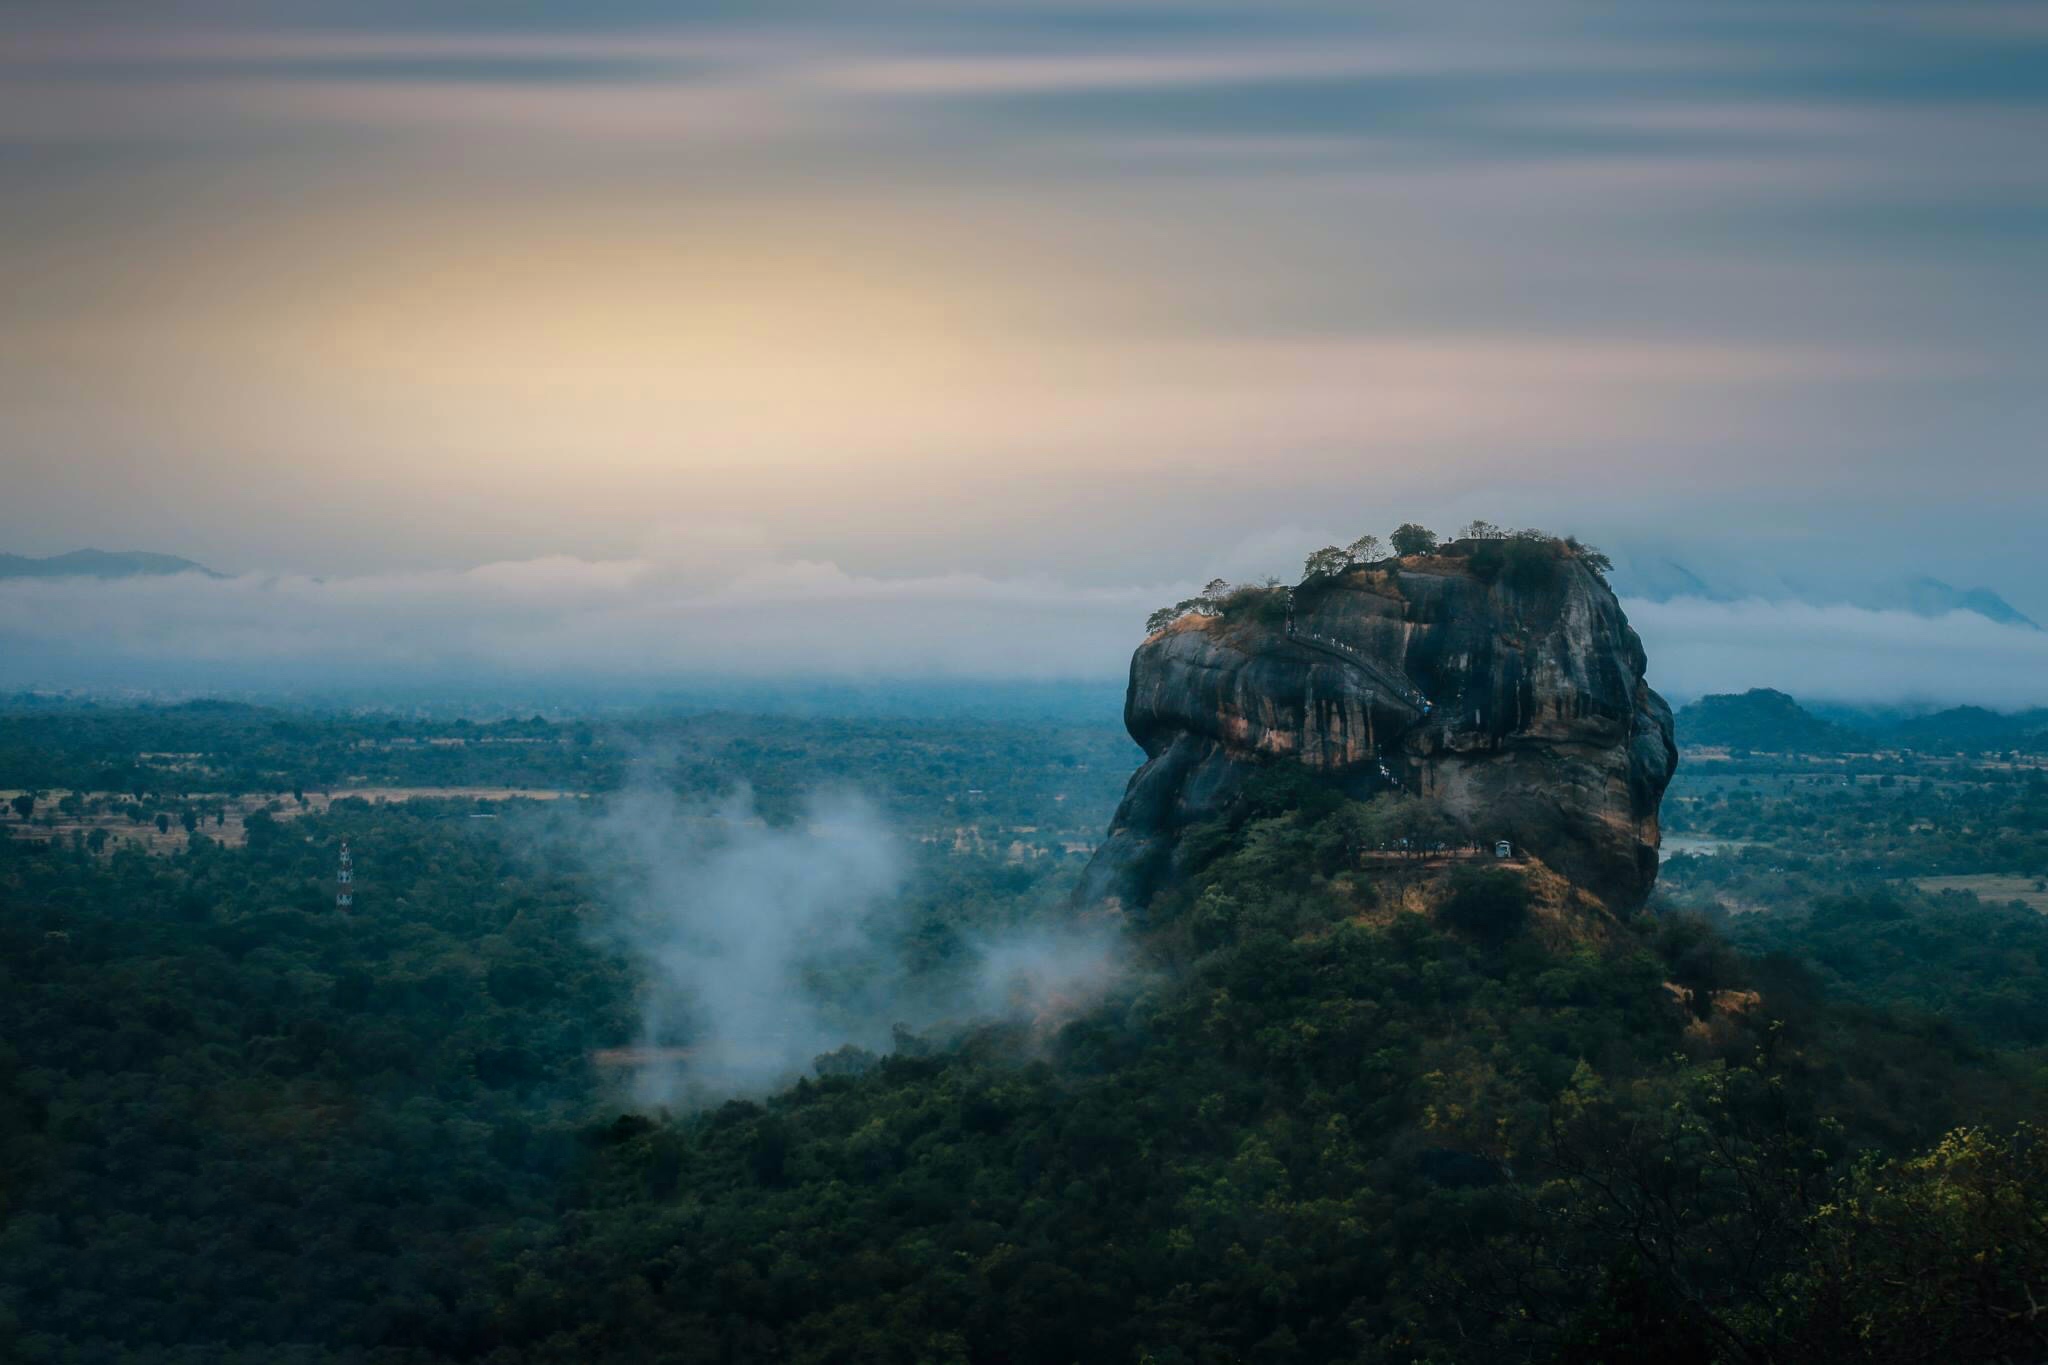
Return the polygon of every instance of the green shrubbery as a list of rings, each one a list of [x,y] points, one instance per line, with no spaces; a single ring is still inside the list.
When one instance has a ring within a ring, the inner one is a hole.
[[[1199,596],[1156,611],[1147,618],[1147,634],[1153,634],[1188,616],[1219,618],[1228,622],[1249,622],[1275,628],[1285,621],[1287,597],[1285,588],[1272,584],[1232,585],[1216,580]]]
[[[1502,869],[1461,865],[1453,868],[1447,878],[1446,893],[1434,912],[1445,926],[1487,942],[1501,942],[1518,934],[1528,923],[1532,899],[1530,888],[1522,875]]]
[[[1528,905],[1513,874],[1484,868],[1453,876],[1448,916],[1395,915],[1386,929],[1360,926],[1340,831],[1361,809],[1277,776],[1248,790],[1241,820],[1209,826],[1210,857],[1154,909],[1156,959],[1120,1000],[1068,1019],[1022,1062],[1013,1030],[704,1119],[666,1124],[605,1151],[596,1202],[532,1257],[498,1309],[506,1360],[721,1351],[730,1359],[1195,1360],[1906,1360],[1923,1339],[2025,1357],[2033,1327],[2007,1311],[2041,1264],[2037,1232],[2043,1197],[2026,1142],[1952,1137],[1927,1157],[1854,1157],[1860,1144],[1930,1142],[1967,1111],[1984,1062],[1866,1015],[1714,1013],[1706,1029],[1661,984],[1674,978],[1748,985],[1747,967],[1700,926],[1559,951],[1507,930]],[[1883,1278],[1908,1263],[1950,1277],[1906,1314],[1884,1312]],[[1959,1171],[1958,1142],[2000,1153],[1981,1177]],[[1998,1269],[1989,1289],[1964,1278],[1989,1250]],[[1983,1189],[1991,1214],[1946,1203]],[[676,1185],[649,1183],[658,1152]]]
[[[1389,536],[1389,546],[1396,557],[1465,552],[1458,547],[1471,542],[1469,553],[1472,571],[1486,582],[1504,581],[1518,590],[1531,591],[1556,583],[1566,560],[1575,560],[1600,575],[1612,570],[1608,556],[1570,536],[1560,539],[1533,529],[1505,532],[1483,520],[1471,523],[1457,542],[1442,545],[1434,532],[1416,523],[1404,523]],[[1249,618],[1276,625],[1285,600],[1276,579],[1260,585],[1233,586],[1217,578],[1200,595],[1150,613],[1145,627],[1149,636],[1190,615]],[[1311,589],[1327,584],[1357,568],[1384,562],[1381,543],[1377,536],[1363,535],[1348,546],[1324,546],[1307,556],[1297,589]]]
[[[1563,558],[1555,543],[1530,537],[1516,537],[1483,542],[1473,552],[1470,561],[1474,574],[1489,582],[1499,581],[1519,590],[1532,591],[1553,584],[1560,575]]]

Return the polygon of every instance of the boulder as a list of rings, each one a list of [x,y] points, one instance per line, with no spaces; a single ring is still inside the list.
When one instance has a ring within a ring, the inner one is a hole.
[[[1146,639],[1133,656],[1125,707],[1126,727],[1146,753],[1082,882],[1081,899],[1140,910],[1176,872],[1179,837],[1188,827],[1226,813],[1251,775],[1266,764],[1301,763],[1362,800],[1400,790],[1435,801],[1487,849],[1503,839],[1621,913],[1642,904],[1658,867],[1658,807],[1677,760],[1670,709],[1645,681],[1645,651],[1604,579],[1560,541],[1505,556],[1498,542],[1460,541],[1425,555],[1378,562],[1287,589],[1240,589],[1216,616],[1190,615]]]

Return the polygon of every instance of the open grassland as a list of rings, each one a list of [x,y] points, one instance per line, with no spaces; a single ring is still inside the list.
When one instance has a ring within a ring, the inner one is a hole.
[[[1951,891],[1972,893],[1987,904],[2003,904],[2017,901],[2040,913],[2048,914],[2048,890],[2041,879],[2029,876],[2002,874],[1974,874],[1927,877],[1916,879],[1915,886],[1933,895]]]

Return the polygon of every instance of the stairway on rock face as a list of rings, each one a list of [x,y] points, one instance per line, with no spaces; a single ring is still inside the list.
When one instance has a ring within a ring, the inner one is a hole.
[[[1288,589],[1286,601],[1285,637],[1292,642],[1327,653],[1367,674],[1396,699],[1416,711],[1418,719],[1427,718],[1434,709],[1433,703],[1403,677],[1396,682],[1391,670],[1334,639],[1317,633],[1301,633],[1297,627],[1294,611],[1292,589]],[[1395,789],[1405,792],[1409,789],[1386,763],[1382,752],[1375,745],[1374,758],[1379,775]]]
[[[1417,712],[1418,718],[1430,716],[1434,709],[1433,703],[1404,677],[1397,677],[1385,666],[1333,638],[1316,633],[1304,633],[1298,629],[1294,611],[1292,589],[1288,589],[1285,634],[1287,639],[1308,648],[1320,650],[1363,671],[1386,689],[1391,696]]]

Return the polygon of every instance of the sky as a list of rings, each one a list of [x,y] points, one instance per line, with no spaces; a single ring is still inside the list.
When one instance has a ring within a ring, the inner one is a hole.
[[[14,0],[0,68],[0,550],[146,549],[190,556],[256,586],[147,599],[148,589],[25,589],[0,601],[0,630],[81,649],[153,608],[170,650],[239,658],[311,650],[330,632],[393,658],[520,660],[569,640],[618,665],[1115,672],[1146,609],[1211,575],[1290,574],[1308,548],[1414,518],[1446,528],[1472,517],[1579,533],[1631,560],[1673,554],[1709,578],[1775,584],[1767,626],[1798,642],[1859,583],[1932,574],[2048,620],[2048,468],[2040,437],[2048,407],[2048,9],[2032,4],[1705,0],[1615,7],[1537,0],[1408,3],[777,3]],[[1670,654],[1725,673],[1707,619],[1666,610]],[[1856,619],[1840,647],[1960,624]],[[1909,659],[1961,645],[1945,634],[1898,646]],[[497,631],[503,642],[473,657],[448,642]]]

